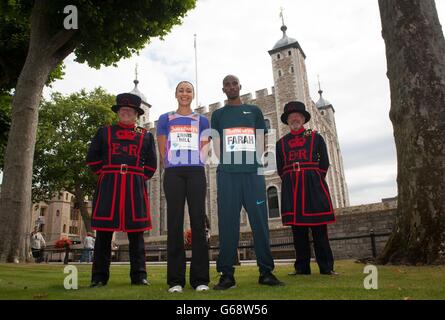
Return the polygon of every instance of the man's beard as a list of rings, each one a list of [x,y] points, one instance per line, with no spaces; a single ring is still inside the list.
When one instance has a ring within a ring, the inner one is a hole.
[[[297,130],[301,129],[302,125],[298,124],[290,124],[289,126],[291,130],[297,131]]]

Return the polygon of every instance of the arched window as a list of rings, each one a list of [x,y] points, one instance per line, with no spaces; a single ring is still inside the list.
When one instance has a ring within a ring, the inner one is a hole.
[[[270,120],[269,119],[265,119],[265,123],[267,130],[270,130],[271,128]]]
[[[272,186],[267,189],[268,207],[269,215],[269,219],[278,218],[280,217],[279,204],[278,196],[278,192],[276,187]]]
[[[277,169],[276,166],[276,159],[275,152],[265,152],[263,158],[263,163],[264,167],[267,172],[271,171],[275,171]]]

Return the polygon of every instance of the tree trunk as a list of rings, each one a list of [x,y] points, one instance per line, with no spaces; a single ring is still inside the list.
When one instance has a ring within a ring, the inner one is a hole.
[[[32,169],[38,119],[38,108],[41,98],[41,94],[50,72],[74,49],[66,44],[72,36],[72,32],[66,31],[60,32],[50,38],[49,23],[46,14],[51,1],[36,1],[33,8],[31,18],[31,29],[29,50],[25,63],[18,80],[12,104],[12,111],[11,124],[5,156],[2,191],[0,202],[0,262],[12,262],[25,261],[26,254],[24,245],[30,230],[26,230],[26,221],[30,218],[31,210],[31,197]]]
[[[434,0],[379,0],[383,36],[386,46],[387,64],[391,95],[391,103],[390,118],[393,124],[398,164],[398,203],[396,223],[393,233],[379,259],[379,263],[428,264],[443,263],[445,252],[445,145],[444,141],[445,125],[445,42],[435,5]]]
[[[52,67],[37,56],[30,55],[26,60],[24,67],[19,78],[12,105],[12,117],[5,157],[4,173],[0,206],[1,227],[0,240],[2,247],[0,254],[0,261],[12,262],[17,259],[24,260],[17,245],[23,241],[23,237],[28,234],[29,230],[25,230],[26,221],[31,213],[31,198],[32,168],[38,118],[38,107],[41,97],[41,93]]]
[[[75,195],[76,203],[80,211],[83,223],[87,232],[91,232],[92,231],[91,226],[91,217],[88,211],[84,201],[85,197],[84,193],[80,186],[76,185],[75,188]]]

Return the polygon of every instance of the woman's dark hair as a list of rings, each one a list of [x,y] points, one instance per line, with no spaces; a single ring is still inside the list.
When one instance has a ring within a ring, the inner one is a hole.
[[[188,81],[184,80],[185,81],[180,81],[177,85],[175,90],[175,94],[176,94],[179,86],[183,83],[187,83],[191,85],[193,90],[193,94],[194,92],[194,87],[192,83]]]

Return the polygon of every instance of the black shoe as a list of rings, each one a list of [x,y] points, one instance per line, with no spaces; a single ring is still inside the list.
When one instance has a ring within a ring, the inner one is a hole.
[[[326,272],[320,272],[321,275],[326,275],[335,276],[339,275],[338,273],[333,270]]]
[[[300,275],[309,275],[312,273],[309,271],[299,271],[295,270],[292,272],[291,272],[287,274],[291,276]]]
[[[90,285],[90,288],[95,288],[102,287],[107,285],[107,283],[103,281],[92,281]]]
[[[234,288],[236,287],[236,283],[234,277],[232,276],[222,274],[219,280],[219,283],[212,288],[215,290],[225,290],[230,288]]]
[[[142,279],[138,281],[132,281],[132,283],[130,284],[135,285],[149,286],[150,284],[147,279]]]
[[[259,276],[259,284],[273,286],[284,286],[285,284],[277,279],[272,273],[266,273]]]

